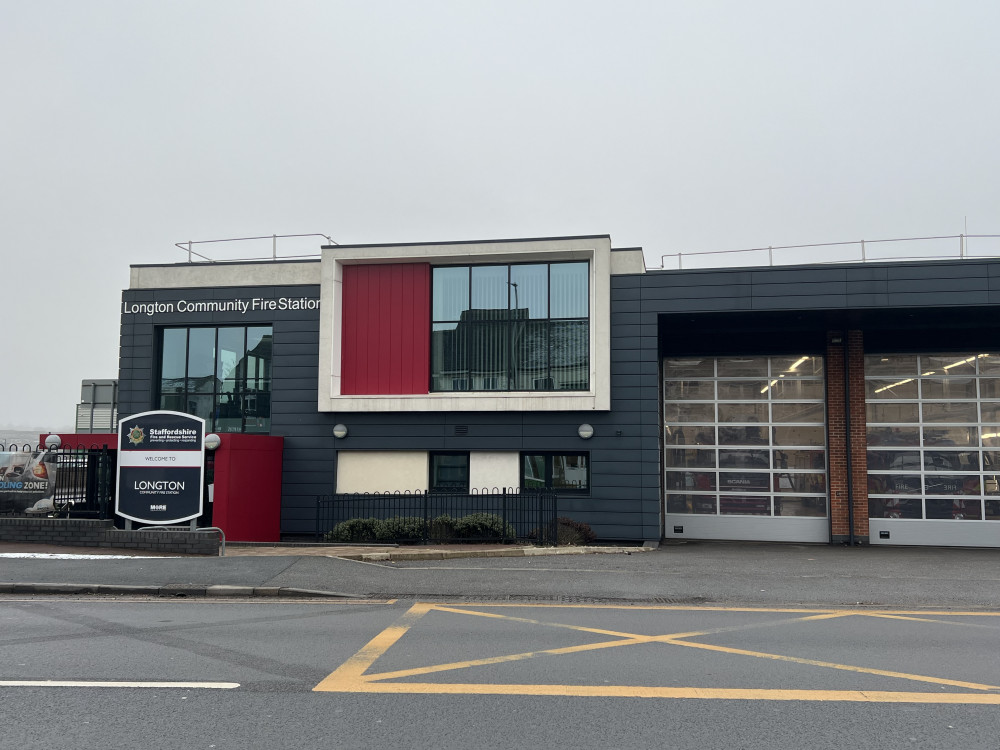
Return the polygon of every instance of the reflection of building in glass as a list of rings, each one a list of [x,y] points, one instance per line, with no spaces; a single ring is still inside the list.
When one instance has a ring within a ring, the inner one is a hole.
[[[529,320],[527,309],[507,310],[472,310],[464,310],[458,323],[446,326],[437,325],[432,333],[432,391],[492,390],[587,390],[589,386],[589,327],[587,321],[545,321]]]
[[[590,389],[589,264],[568,263],[480,266],[448,266],[433,269],[433,306],[431,338],[431,391],[578,391]]]
[[[268,432],[270,425],[272,338],[270,327],[252,327],[202,328],[195,329],[177,328],[163,329],[159,408],[192,414],[206,420],[206,429],[217,432]]]

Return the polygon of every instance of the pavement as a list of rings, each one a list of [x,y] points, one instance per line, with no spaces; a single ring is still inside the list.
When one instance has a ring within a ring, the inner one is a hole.
[[[552,601],[566,603],[644,603],[715,606],[825,606],[869,608],[1000,609],[1000,549],[960,548],[852,547],[824,545],[729,542],[686,542],[644,546],[538,547],[510,545],[371,546],[227,544],[225,557],[155,555],[147,552],[0,542],[0,595],[35,596],[50,594],[181,597],[328,597],[348,599],[404,599],[484,601]]]

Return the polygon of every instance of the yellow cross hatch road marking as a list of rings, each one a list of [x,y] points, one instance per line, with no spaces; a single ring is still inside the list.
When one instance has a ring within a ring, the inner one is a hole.
[[[1000,687],[967,681],[858,666],[715,645],[689,640],[696,637],[774,626],[858,616],[940,623],[927,615],[969,616],[1000,615],[981,612],[925,612],[735,608],[704,608],[668,606],[641,607],[560,605],[491,604],[456,606],[417,602],[393,625],[381,632],[313,689],[318,692],[578,696],[791,701],[824,701],[974,704],[1000,705]],[[520,684],[498,683],[424,683],[400,681],[406,678],[489,665],[519,662],[542,657],[555,657],[651,642],[721,653],[930,684],[979,692],[943,692],[931,693],[872,690],[828,690],[685,687],[637,685]],[[610,640],[382,672],[369,672],[379,658],[402,639],[430,611],[490,619],[610,637]],[[693,613],[738,612],[802,615],[767,622],[656,635],[645,635],[503,614],[494,610],[501,608],[526,608],[625,609],[632,611],[667,610]]]

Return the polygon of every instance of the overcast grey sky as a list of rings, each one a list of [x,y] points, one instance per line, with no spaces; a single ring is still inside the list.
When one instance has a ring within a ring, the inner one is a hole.
[[[0,226],[3,232],[3,353],[0,358],[0,425],[52,429],[70,427],[82,378],[116,377],[120,297],[131,264],[183,261],[175,241],[322,231],[344,244],[610,233],[616,247],[643,246],[650,268],[666,253],[963,232],[1000,233],[998,42],[1000,3],[980,1],[690,2],[519,0],[277,1],[0,0]]]

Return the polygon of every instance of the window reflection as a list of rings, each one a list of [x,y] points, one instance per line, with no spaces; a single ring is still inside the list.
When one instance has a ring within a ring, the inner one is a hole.
[[[995,376],[1000,368],[1000,358],[993,352],[962,352],[956,353],[909,355],[866,355],[866,394],[869,420],[882,423],[868,426],[868,469],[869,509],[871,517],[949,520],[981,520],[989,517],[989,497],[1000,493],[995,466],[999,452],[984,449],[1000,443],[1000,431],[993,423],[1000,423],[1000,409],[994,410],[992,398],[999,382]],[[885,399],[902,398],[907,400],[894,403]],[[908,450],[885,450],[902,446]]]
[[[664,478],[667,512],[733,515],[827,517],[825,394],[823,358],[812,356],[782,357],[713,357],[667,358],[663,359]],[[705,446],[695,450],[683,446]]]
[[[207,430],[217,432],[268,432],[270,427],[271,349],[272,334],[270,326],[235,327],[162,328],[160,340],[160,390],[158,402],[160,408],[189,413],[205,419]]]
[[[432,271],[431,388],[432,392],[502,390],[535,391],[590,391],[589,263],[581,262],[553,264],[540,263],[508,265],[436,267]]]

